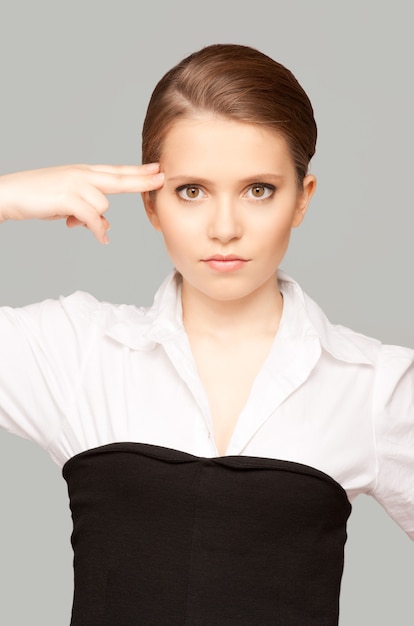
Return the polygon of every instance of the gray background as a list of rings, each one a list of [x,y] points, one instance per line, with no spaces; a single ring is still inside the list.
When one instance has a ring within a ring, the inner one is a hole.
[[[38,0],[3,1],[0,16],[1,99],[0,132],[0,172],[71,162],[139,163],[141,123],[152,88],[163,73],[189,52],[214,42],[232,42],[255,46],[290,67],[307,91],[315,107],[320,137],[312,168],[320,184],[304,224],[295,233],[284,266],[323,307],[331,319],[388,342],[414,346],[412,277],[414,216],[412,194],[414,111],[412,10],[410,1],[293,1],[182,1],[158,3]],[[102,299],[147,304],[170,266],[158,235],[148,225],[138,196],[113,197],[109,214],[112,225],[110,246],[101,247],[85,229],[67,230],[62,223],[7,223],[1,227],[1,304],[19,305],[84,288]],[[65,484],[59,470],[45,454],[29,442],[0,433],[1,553],[0,622],[8,626],[32,624],[55,626],[68,624],[72,595],[70,524]],[[340,626],[413,625],[412,595],[414,548],[403,532],[368,498],[357,499],[349,527]]]

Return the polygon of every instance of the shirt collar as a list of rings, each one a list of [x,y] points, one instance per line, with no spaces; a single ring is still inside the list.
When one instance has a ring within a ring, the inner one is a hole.
[[[305,338],[312,338],[318,340],[321,347],[335,358],[349,363],[374,364],[376,347],[380,343],[341,326],[331,324],[317,304],[303,292],[298,283],[283,271],[279,270],[278,275],[279,286],[284,298],[284,311],[279,332],[296,344]],[[128,307],[119,309],[119,319],[108,327],[105,334],[132,349],[143,350],[152,350],[157,344],[161,344],[184,332],[182,318],[181,293],[181,276],[174,270],[166,278],[155,295],[153,305],[148,308]]]
[[[346,362],[372,365],[375,360],[375,356],[379,342],[364,336],[342,326],[331,324],[321,309],[300,287],[296,281],[283,271],[279,270],[278,274],[279,286],[284,298],[290,302],[290,314],[286,321],[289,326],[293,322],[290,331],[297,332],[302,328],[302,333],[316,335],[322,348],[335,358]]]
[[[116,322],[108,324],[105,334],[115,340],[133,349],[142,350],[150,350],[167,340],[183,329],[181,298],[181,276],[173,270],[165,279],[156,293],[151,307],[123,307],[119,309]]]

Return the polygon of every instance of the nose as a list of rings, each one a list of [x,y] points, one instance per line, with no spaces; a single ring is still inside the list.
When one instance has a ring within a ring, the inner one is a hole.
[[[216,239],[223,243],[227,243],[235,239],[239,239],[242,235],[242,228],[241,217],[237,209],[236,203],[230,197],[224,197],[216,199],[211,209],[208,232],[208,236],[212,239]]]

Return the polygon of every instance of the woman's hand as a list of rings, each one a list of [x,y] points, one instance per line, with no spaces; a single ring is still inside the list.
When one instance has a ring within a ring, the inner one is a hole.
[[[10,220],[45,219],[65,219],[68,227],[83,225],[90,229],[101,243],[107,243],[108,239],[106,233],[110,225],[103,215],[110,204],[105,194],[132,193],[155,190],[162,186],[164,177],[159,171],[158,163],[138,166],[86,165],[69,165],[12,173],[0,177],[0,222]]]

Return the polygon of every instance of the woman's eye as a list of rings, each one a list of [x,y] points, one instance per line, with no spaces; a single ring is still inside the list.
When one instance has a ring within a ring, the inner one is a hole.
[[[261,183],[255,183],[249,187],[246,194],[248,198],[263,200],[271,197],[275,191],[275,187],[272,185]]]
[[[188,201],[196,200],[200,199],[204,196],[204,192],[196,185],[184,185],[177,188],[176,192],[181,199]]]

